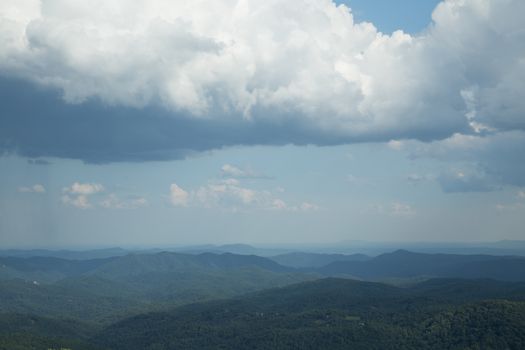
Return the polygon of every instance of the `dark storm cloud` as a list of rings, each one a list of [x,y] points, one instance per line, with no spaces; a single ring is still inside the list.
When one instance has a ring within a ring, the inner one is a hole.
[[[142,161],[180,159],[197,152],[206,151],[234,145],[282,145],[292,143],[298,145],[312,144],[321,145],[333,145],[351,142],[374,141],[384,141],[393,136],[387,133],[379,133],[362,138],[338,135],[332,131],[326,132],[306,126],[298,120],[289,117],[272,120],[228,120],[228,118],[194,118],[159,108],[146,108],[142,109],[106,106],[97,100],[93,100],[80,104],[68,104],[62,100],[59,92],[42,88],[21,80],[0,77],[0,151],[5,154],[16,154],[30,158],[32,163],[42,165],[45,161],[32,158],[53,157],[79,159],[91,163],[102,163],[124,161]],[[433,133],[425,133],[423,129],[419,134],[420,138],[433,139],[446,136],[446,130],[437,130]],[[259,111],[256,113],[271,113],[271,111]]]
[[[98,163],[118,161],[138,161],[180,159],[192,153],[215,149],[230,145],[249,144],[281,144],[292,142],[303,144],[308,142],[309,136],[300,132],[292,133],[293,125],[281,124],[273,129],[271,125],[254,124],[249,121],[243,123],[191,118],[161,109],[151,108],[138,109],[106,106],[95,100],[81,104],[67,104],[62,101],[58,92],[42,89],[24,81],[2,78],[0,82],[0,148],[3,153],[13,153],[32,158],[45,157],[56,157],[80,159],[87,162]],[[318,143],[327,143],[330,141],[318,136]]]
[[[44,159],[29,159],[27,160],[28,164],[35,165],[49,165],[52,163]]]

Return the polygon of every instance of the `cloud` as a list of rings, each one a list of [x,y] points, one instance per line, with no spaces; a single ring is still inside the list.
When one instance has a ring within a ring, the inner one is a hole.
[[[269,203],[273,202],[272,196],[269,191],[259,191],[241,186],[240,182],[236,179],[230,179],[210,181],[207,185],[201,186],[194,192],[193,196],[195,202],[204,207],[240,208],[241,207],[267,207]]]
[[[261,179],[268,178],[264,175],[256,172],[251,169],[248,168],[242,169],[238,167],[228,164],[224,164],[221,168],[221,173],[223,177],[236,178],[257,178]]]
[[[104,187],[100,184],[96,183],[84,183],[74,182],[71,186],[62,188],[62,192],[64,193],[61,199],[63,204],[72,206],[81,209],[88,209],[93,207],[88,198],[93,195],[104,191]]]
[[[496,210],[499,212],[508,212],[523,211],[525,208],[525,201],[524,203],[525,195],[525,191],[520,190],[516,193],[515,197],[515,201],[514,201],[510,203],[498,203],[496,206]]]
[[[127,199],[123,199],[119,198],[116,194],[112,193],[112,194],[108,195],[105,199],[100,202],[100,206],[107,209],[135,209],[148,206],[148,201],[143,197],[135,197]]]
[[[370,212],[374,212],[379,214],[386,215],[393,217],[405,218],[409,218],[413,217],[416,213],[415,209],[409,204],[402,202],[398,201],[394,201],[387,204],[374,204],[363,210],[363,213]]]
[[[412,159],[428,158],[454,165],[452,170],[446,171],[435,178],[445,192],[482,192],[499,189],[505,186],[525,186],[525,132],[519,131],[510,131],[485,135],[466,135],[456,134],[444,140],[425,143],[414,141],[403,141],[400,150],[407,152]]]
[[[68,205],[70,205],[79,209],[87,209],[92,208],[92,204],[88,201],[88,196],[84,195],[72,196],[67,195],[63,195],[61,199],[63,204]]]
[[[28,164],[35,165],[49,165],[52,163],[44,159],[29,159],[27,160]]]
[[[174,183],[170,185],[170,197],[169,195],[170,203],[174,206],[186,206],[188,203],[189,196],[188,192],[187,192],[178,186],[178,185]]]
[[[455,171],[440,175],[437,179],[444,193],[477,192],[489,192],[497,189],[493,181],[490,180],[485,174],[471,173],[467,173],[463,171]]]
[[[233,145],[272,144],[332,144],[399,139],[437,140],[457,133],[473,135],[525,129],[525,29],[520,13],[525,13],[525,3],[520,0],[448,0],[439,4],[432,15],[433,23],[419,35],[412,36],[400,31],[387,35],[378,32],[372,23],[355,23],[351,10],[328,0],[216,1],[212,3],[201,1],[136,0],[131,4],[123,0],[94,1],[32,0],[23,1],[5,0],[0,5],[0,100],[4,112],[0,118],[0,150],[35,158],[48,156],[78,158],[89,162],[134,161],[183,158],[193,153]]]
[[[173,206],[190,206],[204,208],[213,208],[236,212],[236,211],[251,210],[301,211],[315,211],[321,209],[316,205],[309,202],[303,202],[297,205],[290,205],[271,191],[245,187],[238,179],[230,178],[225,179],[211,180],[206,184],[199,187],[193,190],[185,190],[173,183],[170,188],[170,201]]]
[[[300,203],[299,210],[304,211],[315,211],[320,210],[320,207],[312,203],[306,202]]]
[[[75,182],[69,187],[65,187],[63,188],[63,192],[69,193],[75,195],[90,195],[104,191],[104,187],[100,184],[96,183],[83,183]]]
[[[45,187],[43,185],[39,184],[36,184],[30,187],[20,187],[18,188],[18,192],[23,193],[45,193],[46,191]]]

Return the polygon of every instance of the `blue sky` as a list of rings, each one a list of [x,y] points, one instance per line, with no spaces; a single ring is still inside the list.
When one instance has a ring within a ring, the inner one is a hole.
[[[525,132],[523,25],[515,9],[524,5],[516,0],[497,7],[492,1],[446,1],[431,15],[439,1],[345,1],[346,8],[328,1],[275,1],[264,6],[246,0],[233,8],[224,0],[211,7],[199,2],[187,6],[173,2],[137,2],[135,7],[116,0],[89,9],[79,0],[62,7],[59,1],[29,1],[0,4],[0,143],[0,245],[5,246],[48,246],[167,245],[240,242],[256,244],[329,243],[347,240],[396,241],[478,241],[525,238]],[[222,11],[223,22],[210,20]]]

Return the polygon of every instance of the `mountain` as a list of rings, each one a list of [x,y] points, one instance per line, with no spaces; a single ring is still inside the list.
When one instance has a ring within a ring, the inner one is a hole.
[[[398,288],[384,284],[329,278],[256,293],[229,300],[211,302],[184,306],[169,312],[144,314],[121,321],[108,327],[90,340],[92,344],[116,350],[127,349],[341,349],[469,349],[479,348],[518,349],[525,341],[525,334],[522,330],[525,325],[525,284],[491,281],[489,290],[485,290],[488,281],[434,280],[422,287]],[[474,285],[481,292],[465,300],[461,286],[464,281],[469,289]],[[507,296],[509,290],[520,293],[512,300],[494,300]],[[442,289],[450,290],[445,296],[438,296]],[[449,287],[454,284],[457,292]]]
[[[164,252],[156,254],[130,254],[126,256],[91,260],[68,260],[45,257],[19,258],[1,258],[2,269],[7,271],[0,280],[0,312],[31,314],[54,317],[67,317],[102,323],[110,323],[127,315],[206,300],[230,297],[267,288],[282,286],[316,278],[314,274],[301,273],[280,265],[268,259],[256,256],[208,253],[197,255]]]
[[[118,258],[95,259],[89,260],[68,260],[60,258],[50,257],[37,257],[24,258],[18,257],[0,257],[0,279],[12,279],[16,278],[44,283],[54,282],[65,278],[82,274],[95,269]]]
[[[318,272],[328,275],[345,275],[365,279],[403,278],[426,277],[488,278],[511,281],[525,281],[525,258],[521,257],[481,255],[430,254],[416,253],[403,250],[399,250],[394,252],[380,255],[368,261],[337,261],[318,269]]]
[[[290,251],[289,249],[281,248],[265,248],[255,247],[250,245],[244,244],[237,244],[215,245],[208,244],[206,245],[202,245],[181,247],[169,249],[169,251],[191,254],[213,253],[218,254],[225,253],[229,253],[241,255],[255,255],[262,256],[266,257],[279,254]]]
[[[0,250],[0,257],[18,257],[22,258],[35,257],[51,257],[72,260],[79,260],[100,259],[118,256],[122,256],[130,253],[130,251],[116,247],[114,248],[110,248],[87,250],[78,251],[74,250],[59,250],[37,249],[26,249],[28,250],[16,249]]]
[[[233,269],[253,267],[274,272],[292,272],[292,269],[282,266],[269,259],[253,255],[239,255],[228,253],[219,254],[205,253],[197,255],[167,252],[152,254],[132,254],[102,259],[80,260],[70,260],[52,257],[30,257],[26,258],[16,257],[0,257],[0,279],[10,279],[17,278],[40,282],[54,282],[69,277],[90,274],[94,274],[111,278],[126,275],[137,275],[147,273],[152,273],[180,271],[190,269]]]
[[[272,260],[282,265],[297,268],[316,268],[324,266],[337,261],[366,261],[372,259],[368,256],[363,254],[353,254],[349,255],[341,254],[328,254],[318,253],[296,252],[284,254],[268,257]]]
[[[125,275],[135,275],[147,273],[172,272],[193,269],[235,269],[252,267],[275,272],[291,272],[292,269],[284,267],[269,259],[253,255],[239,255],[228,253],[219,254],[209,253],[204,253],[196,255],[167,252],[163,252],[155,254],[131,254],[115,259],[97,267],[91,272],[100,275],[106,275],[110,277]]]
[[[64,349],[87,350],[93,350],[98,348],[87,344],[86,340],[94,333],[94,328],[76,321],[54,319],[32,315],[10,314],[0,314],[0,350],[49,349]]]

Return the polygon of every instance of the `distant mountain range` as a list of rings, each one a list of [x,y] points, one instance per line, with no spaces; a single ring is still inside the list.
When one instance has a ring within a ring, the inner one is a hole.
[[[293,252],[270,257],[268,258],[282,265],[297,268],[316,268],[325,266],[338,261],[366,261],[373,258],[363,254],[349,254],[351,255],[337,254],[309,253],[305,252]]]
[[[215,254],[228,253],[243,255],[255,255],[267,257],[271,257],[293,253],[337,255],[346,255],[363,254],[369,256],[375,256],[401,249],[405,249],[414,252],[431,254],[435,253],[458,254],[479,254],[503,256],[508,255],[518,255],[525,256],[525,241],[513,240],[504,240],[492,242],[379,242],[355,241],[345,241],[333,244],[309,244],[294,246],[290,245],[256,246],[245,244],[229,244],[219,245],[209,244],[185,246],[168,246],[160,248],[125,248],[113,247],[101,249],[81,250],[63,249],[59,250],[53,249],[10,249],[0,250],[0,256],[23,257],[43,256],[48,257],[54,257],[72,260],[81,260],[96,259],[126,255],[132,253],[152,254],[166,251],[190,254],[215,253]]]
[[[100,259],[80,260],[70,260],[52,257],[0,257],[0,280],[21,279],[38,283],[51,283],[70,278],[94,276],[110,280],[121,279],[132,279],[142,275],[150,279],[156,275],[183,273],[196,275],[211,272],[227,271],[234,269],[256,269],[267,272],[296,274],[307,273],[328,276],[343,276],[368,280],[382,280],[390,278],[427,278],[446,277],[469,278],[489,278],[501,280],[516,281],[525,280],[525,257],[517,256],[468,255],[452,254],[426,254],[399,250],[394,252],[382,254],[376,257],[371,257],[361,254],[344,255],[340,254],[325,254],[296,252],[279,255],[268,258],[252,255],[243,255],[228,253],[212,253],[190,254],[164,252],[148,254],[136,253]]]
[[[52,257],[71,260],[81,260],[98,259],[126,255],[130,253],[131,251],[116,247],[116,248],[97,249],[89,250],[62,250],[40,249],[16,249],[0,250],[0,257],[20,257],[24,258],[31,257]]]
[[[346,275],[362,279],[375,280],[388,278],[441,277],[474,278],[488,278],[500,280],[517,281],[525,280],[525,258],[512,256],[470,255],[446,254],[427,254],[410,252],[405,250],[399,250],[392,253],[383,254],[372,259],[364,261],[336,261],[318,269],[319,273],[326,275]]]

